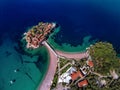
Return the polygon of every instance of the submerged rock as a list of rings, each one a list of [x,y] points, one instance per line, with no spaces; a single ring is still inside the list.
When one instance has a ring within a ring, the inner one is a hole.
[[[12,53],[8,51],[5,52],[6,56],[7,57],[11,55],[12,55]]]

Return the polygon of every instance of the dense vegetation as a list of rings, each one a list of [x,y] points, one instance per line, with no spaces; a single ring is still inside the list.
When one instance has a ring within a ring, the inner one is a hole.
[[[70,90],[120,90],[119,86],[120,80],[120,78],[116,79],[113,80],[113,76],[112,78],[109,71],[114,69],[118,75],[119,77],[120,75],[120,69],[119,67],[120,63],[119,58],[118,58],[115,50],[114,49],[112,44],[105,42],[99,42],[91,46],[89,50],[90,54],[91,57],[94,63],[94,71],[92,72],[98,72],[96,73],[103,75],[108,77],[106,77],[98,77],[100,76],[93,73],[90,73],[84,78],[88,80],[88,85],[86,87],[80,88],[74,83],[70,84],[69,87],[70,85]],[[74,60],[70,60],[61,58],[60,59],[59,64],[60,62],[60,68],[61,68],[65,65],[70,62],[71,64],[72,62],[70,61],[74,61],[76,63],[72,66],[77,67],[78,67],[78,70],[81,66],[82,67],[86,65],[86,62],[87,58],[86,58],[79,60],[75,61],[77,60],[72,59]],[[56,72],[51,89],[56,87],[58,78],[58,74]],[[101,78],[101,80],[106,80],[105,81],[108,83],[104,86],[101,86],[100,83],[97,83],[100,79]],[[69,65],[61,71],[61,74],[65,72],[71,65]],[[63,83],[63,87],[65,85],[67,85]]]
[[[61,68],[65,65],[70,62],[68,59],[60,58],[59,63],[60,61],[60,68]]]
[[[89,52],[90,50],[90,54],[92,58],[95,65],[95,71],[100,73],[103,74],[107,74],[111,68],[112,69],[118,68],[120,64],[118,58],[116,54],[116,51],[114,49],[112,44],[105,42],[99,42],[97,43],[92,46],[91,45]]]
[[[54,89],[57,85],[58,79],[58,75],[57,70],[58,72],[58,68],[57,66],[56,72],[54,76],[54,77],[50,90]]]
[[[120,74],[120,69],[119,67],[120,63],[119,59],[116,54],[116,52],[113,47],[112,44],[105,42],[99,42],[91,46],[89,50],[90,54],[91,57],[94,63],[94,68],[95,72],[97,72],[102,75],[108,75],[110,69],[116,69],[114,70],[118,72],[116,72],[119,76]],[[87,84],[89,85],[83,88],[79,88],[75,85],[72,86],[71,84],[71,90],[120,90],[119,85],[120,87],[119,82],[120,84],[120,78],[116,79],[118,80],[113,80],[113,82],[112,79],[112,77],[102,78],[103,79],[107,81],[107,85],[102,87],[100,87],[98,83],[96,83],[98,80],[99,76],[98,76],[94,74],[90,73],[90,74],[86,76],[86,80],[87,79],[89,84]],[[78,66],[79,64],[83,66],[84,64],[85,63],[81,60],[83,62],[78,63]],[[110,83],[111,81],[112,81],[112,83]]]

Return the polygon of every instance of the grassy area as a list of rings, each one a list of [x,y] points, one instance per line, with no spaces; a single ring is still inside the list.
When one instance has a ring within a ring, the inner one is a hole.
[[[59,62],[60,60],[60,68],[61,68],[69,62],[70,62],[70,61],[66,59],[60,58]]]
[[[69,90],[83,90],[76,85],[73,85],[69,88],[72,88]]]
[[[54,76],[53,82],[51,86],[51,89],[50,90],[56,87],[58,80],[58,75],[57,70],[58,72],[58,68],[57,66],[56,72]],[[67,59],[64,59],[60,58],[60,68],[61,68],[69,62]],[[71,66],[72,65],[68,65],[66,68],[61,71],[61,74],[67,71]]]
[[[61,74],[65,73],[71,66],[72,65],[69,65],[61,71]]]
[[[86,63],[87,59],[82,59],[78,60],[74,60],[75,62],[74,66],[79,68],[84,66]]]
[[[51,89],[50,90],[56,87],[58,80],[58,75],[59,74],[55,73],[52,85],[51,84]],[[58,68],[55,70],[58,71]]]

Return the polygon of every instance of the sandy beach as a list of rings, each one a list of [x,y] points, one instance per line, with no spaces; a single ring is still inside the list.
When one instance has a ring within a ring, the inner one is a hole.
[[[80,59],[88,57],[88,53],[87,52],[79,53],[73,53],[58,51],[57,49],[55,52],[45,40],[43,43],[45,47],[46,45],[47,50],[48,49],[50,57],[50,62],[48,70],[46,75],[42,83],[39,87],[39,90],[50,90],[50,89],[52,82],[52,81],[54,77],[55,71],[56,73],[57,62],[58,56],[60,56],[68,58]]]
[[[44,44],[47,48],[49,52],[50,57],[50,61],[48,70],[44,79],[42,83],[39,87],[39,90],[50,90],[50,87],[52,83],[52,81],[54,77],[55,71],[56,73],[57,61],[57,57],[53,52],[49,46],[48,46],[46,42]]]
[[[72,58],[76,59],[80,59],[85,58],[89,56],[87,52],[79,53],[74,53],[64,52],[56,50],[56,53],[60,56],[66,57],[70,59]]]

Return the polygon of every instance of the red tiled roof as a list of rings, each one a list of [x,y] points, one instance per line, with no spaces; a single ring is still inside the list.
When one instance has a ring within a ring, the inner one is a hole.
[[[80,69],[79,74],[79,75],[81,79],[84,75]]]
[[[76,71],[78,72],[73,72],[71,75],[71,77],[73,81],[77,79],[79,77],[83,77],[83,75],[81,71]]]
[[[78,87],[83,87],[87,85],[88,85],[88,81],[86,80],[82,80],[84,81],[80,81],[78,84]]]
[[[79,76],[80,75],[76,72],[73,72],[71,75],[71,77],[73,81],[77,79]]]
[[[91,68],[92,67],[94,66],[93,61],[90,61],[89,59],[88,64]]]

